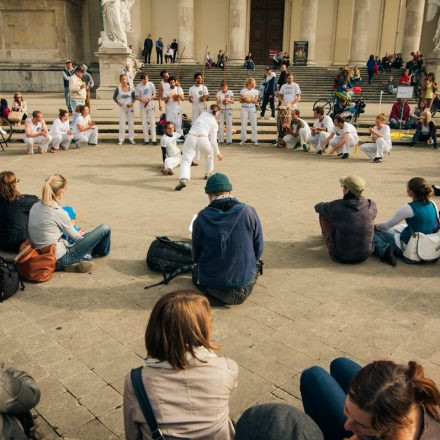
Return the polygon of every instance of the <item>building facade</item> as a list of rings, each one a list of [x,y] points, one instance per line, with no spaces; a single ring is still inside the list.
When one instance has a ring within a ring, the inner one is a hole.
[[[166,45],[176,38],[183,53],[182,63],[202,62],[208,49],[214,58],[220,48],[224,50],[230,62],[242,62],[247,52],[251,51],[257,63],[268,64],[270,50],[287,51],[292,59],[294,41],[301,40],[308,41],[309,49],[308,62],[321,66],[353,64],[364,64],[370,54],[380,55],[402,52],[404,59],[409,58],[409,52],[421,49],[427,57],[432,51],[437,19],[426,22],[427,0],[135,0],[131,11],[132,31],[128,35],[134,51],[140,58],[146,33],[151,33],[154,40],[161,36]],[[52,78],[67,57],[96,67],[98,40],[102,27],[102,21],[100,0],[0,0],[0,90],[13,90],[19,85],[32,91],[34,86],[43,91],[59,90]],[[155,50],[151,59],[155,61]]]

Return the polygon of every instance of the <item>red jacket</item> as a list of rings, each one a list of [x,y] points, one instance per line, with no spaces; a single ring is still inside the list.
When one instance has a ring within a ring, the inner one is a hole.
[[[394,119],[399,120],[401,119],[406,122],[409,118],[410,112],[410,108],[407,102],[405,103],[403,111],[403,117],[401,116],[402,112],[401,104],[399,102],[395,102],[397,103],[394,103],[391,111],[389,119]]]

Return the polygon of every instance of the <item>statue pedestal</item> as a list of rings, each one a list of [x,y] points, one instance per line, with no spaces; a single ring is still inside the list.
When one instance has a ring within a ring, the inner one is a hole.
[[[427,72],[433,72],[437,81],[440,76],[440,51],[433,50],[425,59],[424,63]]]
[[[96,92],[97,99],[112,99],[114,91],[119,82],[119,75],[126,65],[128,57],[131,55],[131,51],[124,45],[120,43],[107,43],[100,47],[99,51],[95,53],[95,54],[99,61],[100,79],[100,85]]]

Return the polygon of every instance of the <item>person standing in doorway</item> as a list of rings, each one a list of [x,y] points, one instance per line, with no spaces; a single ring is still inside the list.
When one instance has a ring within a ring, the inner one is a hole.
[[[145,64],[151,64],[151,54],[153,46],[153,41],[151,38],[151,34],[149,33],[144,41],[144,50],[143,48],[144,60]]]
[[[158,65],[159,63],[159,58],[160,60],[160,64],[163,64],[163,49],[164,45],[161,37],[160,36],[156,42],[157,63]]]
[[[178,50],[178,44],[176,40],[177,39],[173,39],[173,42],[171,44],[171,49],[173,49],[173,65],[176,61]]]
[[[73,69],[73,65],[71,60],[67,60],[65,68],[63,70],[63,76],[64,94],[66,102],[66,105],[70,115],[72,115],[72,107],[70,99],[69,80],[72,75],[74,75],[75,70]]]

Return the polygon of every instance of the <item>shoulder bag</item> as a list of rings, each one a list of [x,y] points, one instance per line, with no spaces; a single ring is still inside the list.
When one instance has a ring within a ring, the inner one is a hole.
[[[41,249],[37,249],[33,247],[29,240],[27,240],[19,246],[19,253],[15,259],[17,263],[19,272],[21,276],[25,281],[38,282],[44,282],[50,280],[56,266],[56,256],[55,258],[56,245],[52,244]]]

